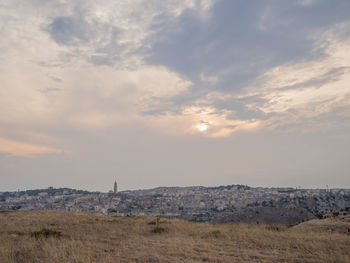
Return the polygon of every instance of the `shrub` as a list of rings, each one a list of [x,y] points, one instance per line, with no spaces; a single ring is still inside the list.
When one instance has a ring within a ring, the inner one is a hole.
[[[209,236],[213,238],[218,238],[222,235],[221,234],[220,230],[214,230],[210,232],[209,231]]]
[[[34,237],[38,239],[38,238],[43,237],[47,238],[50,237],[54,237],[58,238],[62,236],[61,232],[55,230],[44,228],[40,229],[42,230],[34,231],[30,233],[31,237]]]
[[[318,212],[318,214],[317,212],[315,216],[319,219],[323,219],[324,217],[324,215],[322,213]]]
[[[161,222],[162,224],[161,220],[161,216],[160,215],[156,217],[156,221],[155,222],[153,221],[148,224],[155,224],[155,226],[152,230],[151,232],[154,233],[160,233],[165,232],[166,229],[161,227],[160,226]]]
[[[332,215],[335,217],[339,216],[339,212],[338,211],[334,211],[333,213],[332,211]]]
[[[165,232],[166,229],[161,227],[156,227],[152,229],[152,233],[161,233]]]

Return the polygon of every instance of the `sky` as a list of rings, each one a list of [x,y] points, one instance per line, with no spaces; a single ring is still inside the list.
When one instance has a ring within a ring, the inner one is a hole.
[[[311,188],[350,187],[350,0],[261,0],[257,1],[237,0],[99,0],[1,0],[0,8],[0,191],[54,187],[67,187],[97,191],[109,191],[116,179],[120,190],[149,188],[161,186],[210,186],[240,184],[269,187],[283,186]]]

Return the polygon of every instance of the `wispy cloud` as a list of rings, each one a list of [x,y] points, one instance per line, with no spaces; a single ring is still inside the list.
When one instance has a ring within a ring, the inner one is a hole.
[[[30,157],[34,157],[41,154],[60,153],[63,151],[61,150],[45,146],[39,145],[30,144],[12,140],[5,139],[0,137],[0,152],[7,153],[8,153],[14,156]]]

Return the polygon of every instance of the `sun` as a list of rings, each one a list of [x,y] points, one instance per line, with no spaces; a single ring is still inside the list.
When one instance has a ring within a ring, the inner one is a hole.
[[[196,128],[201,132],[203,132],[207,130],[208,129],[208,125],[204,123],[202,123],[196,126]]]

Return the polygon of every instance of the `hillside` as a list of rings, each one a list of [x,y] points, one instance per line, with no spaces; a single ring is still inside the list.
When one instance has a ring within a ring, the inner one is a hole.
[[[161,187],[153,189],[132,191],[126,191],[115,193],[108,193],[88,192],[65,188],[59,189],[51,188],[47,189],[0,193],[0,210],[58,210],[78,212],[89,212],[115,216],[149,215],[148,216],[162,215],[169,218],[177,218],[200,222],[212,222],[216,223],[233,222],[276,224],[295,224],[315,218],[320,211],[336,211],[350,207],[350,189],[309,189],[252,187],[241,185],[229,185],[217,187]]]
[[[350,236],[346,233],[350,227],[350,219],[346,217],[329,218],[321,220],[312,220],[293,227],[266,225],[197,223],[174,219],[161,218],[158,227],[156,217],[116,217],[97,214],[50,211],[1,211],[0,216],[0,262],[154,262],[283,262],[324,263],[337,262],[350,262]]]

